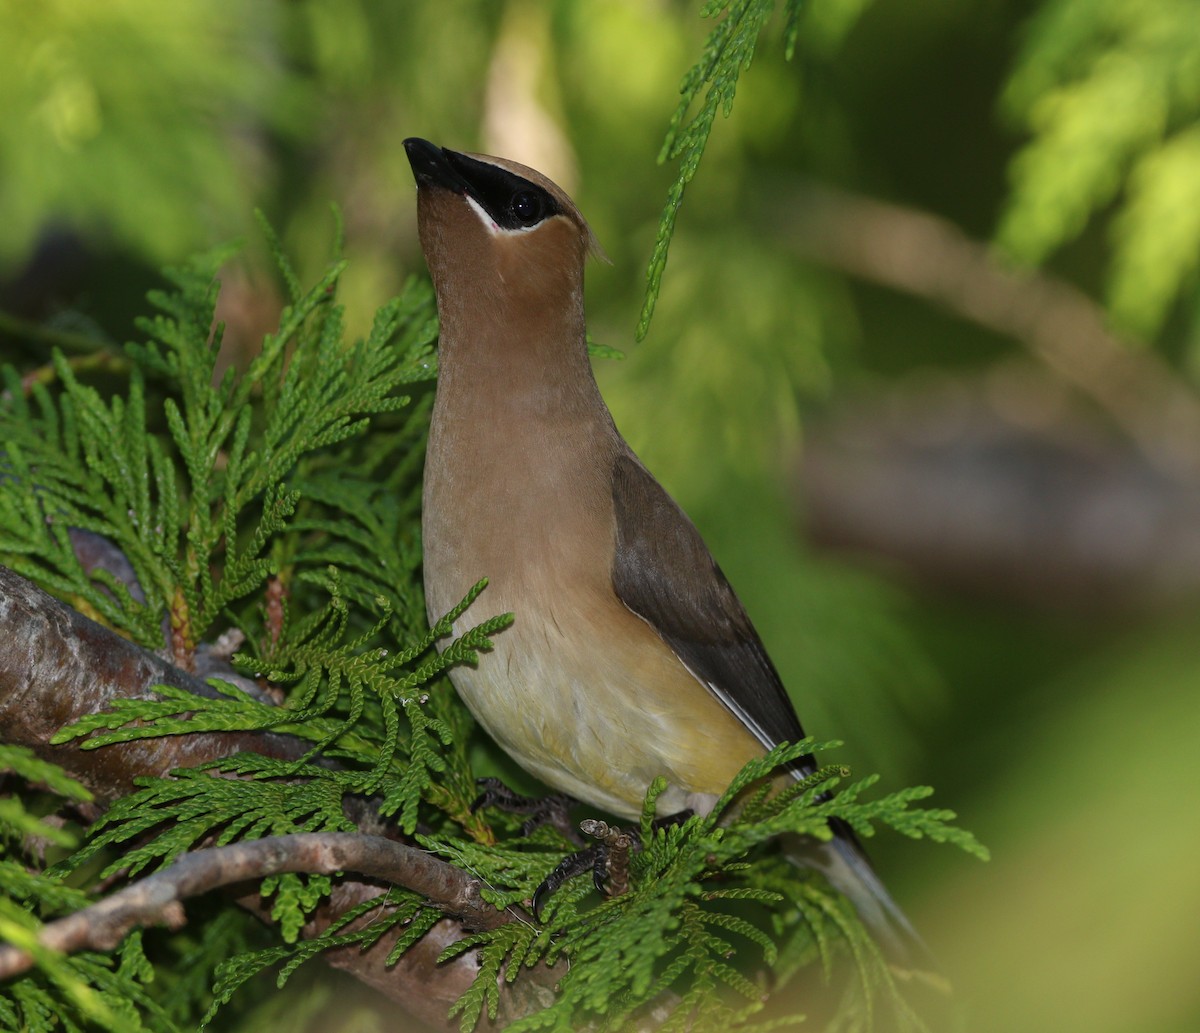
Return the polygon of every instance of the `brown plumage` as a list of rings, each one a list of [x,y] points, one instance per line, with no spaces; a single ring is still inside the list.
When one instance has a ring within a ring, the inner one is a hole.
[[[478,721],[519,764],[557,790],[627,819],[639,815],[648,783],[661,774],[671,786],[659,801],[660,813],[708,809],[744,763],[777,742],[804,737],[794,709],[747,615],[690,520],[644,467],[617,431],[592,374],[585,339],[582,271],[595,241],[582,215],[559,188],[535,171],[505,159],[458,153],[413,138],[404,142],[418,183],[418,231],[436,290],[441,325],[439,375],[425,470],[423,526],[425,588],[431,621],[450,609],[485,575],[489,611],[513,611],[515,620],[477,667],[455,667],[451,680]],[[812,846],[804,860],[821,868],[898,951],[913,934],[847,830],[836,828],[833,843]],[[807,757],[796,772],[813,769]]]

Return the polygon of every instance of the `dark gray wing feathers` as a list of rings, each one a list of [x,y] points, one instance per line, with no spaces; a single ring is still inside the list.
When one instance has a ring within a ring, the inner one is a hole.
[[[631,453],[618,456],[614,467],[613,491],[617,536],[612,583],[619,599],[657,632],[695,676],[768,746],[803,739],[804,733],[779,677],[742,606],[691,521]],[[819,867],[855,904],[864,920],[881,935],[884,944],[901,959],[928,959],[928,951],[876,876],[853,830],[841,819],[830,819],[834,839],[826,844],[805,839],[796,860]],[[811,755],[800,758],[790,768],[798,778],[817,769]]]
[[[619,599],[662,637],[686,666],[769,747],[781,741],[796,742],[805,735],[779,677],[743,607],[689,518],[635,457],[625,453],[615,459],[613,489],[617,541],[612,574],[614,589]],[[813,769],[810,758],[798,766],[805,771]]]

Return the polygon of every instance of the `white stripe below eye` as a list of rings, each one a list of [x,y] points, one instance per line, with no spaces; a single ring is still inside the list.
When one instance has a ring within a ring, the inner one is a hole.
[[[482,206],[469,194],[464,194],[469,205],[475,212],[491,233],[500,233],[500,228]]]
[[[537,228],[545,221],[544,219],[531,226],[511,229],[500,227],[486,210],[468,193],[464,193],[464,197],[491,234],[496,235],[517,235],[527,233]]]

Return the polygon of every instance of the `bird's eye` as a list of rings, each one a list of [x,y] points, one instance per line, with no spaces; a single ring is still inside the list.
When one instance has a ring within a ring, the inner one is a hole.
[[[541,197],[533,191],[520,191],[513,195],[509,205],[509,209],[514,218],[521,226],[532,226],[542,218],[544,207]]]

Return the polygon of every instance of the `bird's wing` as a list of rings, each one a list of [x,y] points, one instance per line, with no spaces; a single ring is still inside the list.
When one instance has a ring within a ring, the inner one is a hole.
[[[616,546],[612,575],[614,591],[623,604],[652,627],[686,666],[767,748],[781,741],[797,742],[805,735],[780,679],[742,605],[689,518],[632,453],[616,458],[613,481],[613,495],[616,523]],[[813,761],[806,757],[796,767],[811,772]]]
[[[631,453],[616,458],[613,486],[617,541],[613,568],[613,586],[620,601],[656,631],[690,671],[768,748],[781,741],[797,742],[805,735],[780,679],[744,609],[689,518]],[[824,843],[805,838],[794,844],[788,854],[797,862],[818,868],[856,904],[860,914],[903,965],[936,971],[925,946],[879,880],[850,826],[840,819],[830,819],[833,839]],[[799,758],[790,769],[799,778],[817,769],[812,755]]]

